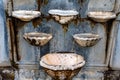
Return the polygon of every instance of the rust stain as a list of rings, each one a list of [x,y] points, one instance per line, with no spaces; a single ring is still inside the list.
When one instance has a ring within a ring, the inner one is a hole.
[[[45,17],[47,21],[51,20],[53,17],[50,15],[46,17],[44,15],[44,19]]]
[[[120,76],[120,75],[119,71],[108,70],[110,71],[105,71],[104,74],[104,80],[119,80]]]
[[[44,0],[44,4],[47,5],[48,4],[48,0]]]
[[[48,4],[48,0],[37,0],[38,8],[39,11],[41,7],[42,6]]]
[[[37,0],[38,7],[38,11],[39,11],[42,4],[42,1],[41,3],[42,0]]]
[[[87,20],[86,18],[78,18],[79,22],[83,22]]]
[[[14,18],[11,20],[13,20],[13,24],[19,29],[23,28],[26,23],[27,23],[29,22],[22,21],[18,19]]]
[[[58,80],[71,80],[73,76],[77,75],[75,74],[79,74],[77,73],[82,69],[80,68],[73,70],[58,70],[54,71],[56,70],[52,70],[45,68],[43,68],[46,73],[50,75],[53,79]],[[63,75],[63,77],[60,76]],[[63,78],[65,79],[62,79]]]
[[[90,21],[91,28],[93,29],[94,28],[96,23],[92,21]]]
[[[78,24],[78,20],[76,18],[73,22],[75,22],[73,23],[77,25]]]
[[[41,24],[42,19],[41,18],[37,18],[33,20],[32,23],[34,27],[34,28]]]
[[[15,76],[15,74],[13,68],[8,69],[10,70],[7,69],[3,70],[0,70],[0,75],[1,73],[2,80],[14,80]],[[6,72],[4,73],[5,70],[9,72]],[[0,79],[1,79],[1,78],[0,77]]]
[[[68,30],[68,24],[66,24],[62,25],[62,27],[65,34]]]
[[[78,16],[77,18],[73,20],[74,24],[77,25],[78,25],[81,18],[79,20]]]
[[[78,2],[80,5],[84,5],[82,4],[86,1],[84,0],[78,0]]]
[[[74,27],[79,27],[77,26],[83,22],[87,21],[87,19],[85,18],[79,18],[79,17],[73,21],[76,26]]]
[[[52,19],[53,19],[51,15],[49,16],[40,15],[42,16],[38,18],[37,18],[32,21],[33,26],[36,27],[42,23],[43,19],[46,19],[48,21]]]

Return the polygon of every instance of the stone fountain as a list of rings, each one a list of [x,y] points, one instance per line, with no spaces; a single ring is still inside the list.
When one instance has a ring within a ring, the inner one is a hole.
[[[71,80],[73,77],[74,76],[80,71],[83,66],[84,66],[85,62],[84,58],[82,56],[75,53],[65,52],[60,52],[56,53],[49,53],[42,57],[40,63],[40,64],[44,69],[45,72],[49,75],[55,80]]]

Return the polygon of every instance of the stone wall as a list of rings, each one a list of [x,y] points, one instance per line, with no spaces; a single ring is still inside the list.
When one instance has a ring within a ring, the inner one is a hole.
[[[6,12],[6,18],[7,16],[6,23],[7,21],[8,38],[9,50],[10,58],[12,65],[13,72],[9,71],[13,73],[15,74],[15,80],[52,80],[43,70],[39,65],[39,58],[46,54],[50,52],[56,52],[63,51],[76,52],[76,53],[81,55],[85,58],[86,62],[86,64],[76,77],[74,77],[73,80],[115,80],[119,79],[119,71],[108,71],[111,70],[116,70],[116,66],[117,66],[117,70],[119,70],[119,63],[118,65],[119,57],[119,53],[117,50],[118,56],[114,54],[115,49],[119,50],[119,45],[115,45],[120,43],[119,42],[119,25],[119,17],[118,15],[117,19],[111,20],[105,23],[98,23],[92,20],[87,17],[87,13],[90,11],[114,11],[117,15],[119,12],[119,7],[120,1],[118,0],[68,0],[64,1],[64,0],[16,0],[4,0],[4,8]],[[54,20],[47,12],[51,9],[65,9],[69,10],[70,9],[77,10],[79,13],[77,19],[70,22],[66,25],[63,25]],[[27,43],[23,38],[24,33],[31,32],[35,32],[33,31],[41,32],[50,33],[53,35],[53,39],[46,45],[42,47],[39,47],[33,46]],[[91,47],[80,47],[74,40],[72,36],[78,33],[95,33],[99,34],[102,38],[95,46]],[[42,16],[29,22],[25,22],[21,21],[18,19],[11,17],[11,12],[17,10],[37,10],[41,12]],[[67,26],[67,29],[64,29],[63,26]],[[2,76],[4,80],[8,79],[4,79],[4,75],[0,75]],[[118,30],[116,33],[116,29]],[[116,39],[117,41],[113,40]],[[108,63],[110,62],[111,64]]]

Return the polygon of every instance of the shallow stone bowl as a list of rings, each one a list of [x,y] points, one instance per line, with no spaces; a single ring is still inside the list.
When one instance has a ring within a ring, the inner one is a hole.
[[[79,13],[75,10],[64,10],[56,9],[52,9],[47,12],[52,15],[55,19],[57,21],[62,24],[66,24],[67,23],[73,19],[75,19],[78,14]]]
[[[72,77],[78,73],[83,66],[84,66],[85,62],[84,58],[82,56],[75,53],[49,53],[47,54],[41,58],[40,65],[44,68],[45,72],[49,75],[54,79],[57,80],[71,80]]]
[[[35,18],[39,17],[41,14],[39,11],[35,11],[23,10],[16,10],[18,11],[13,11],[12,14],[12,16],[21,20],[22,21],[30,21]]]
[[[29,33],[25,33],[23,36],[23,37],[26,41],[32,45],[37,46],[42,46],[48,43],[50,39],[51,40],[52,39],[52,35],[50,34],[38,32],[31,32]]]
[[[74,40],[81,46],[84,47],[90,47],[96,45],[94,44],[98,44],[97,43],[101,38],[98,34],[86,33],[80,33],[82,34],[77,34],[73,35]]]
[[[112,19],[116,18],[116,14],[112,12],[106,12],[98,11],[94,11],[92,12],[88,12],[87,16],[88,14],[88,18],[89,17],[95,21],[98,22],[105,22],[111,19]]]

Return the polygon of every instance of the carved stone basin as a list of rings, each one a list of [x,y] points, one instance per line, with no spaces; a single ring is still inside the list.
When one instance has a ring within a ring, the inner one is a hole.
[[[88,17],[89,17],[95,21],[98,22],[105,22],[111,19],[114,19],[116,16],[116,14],[112,12],[106,12],[98,11],[94,11],[92,12],[88,12]]]
[[[71,80],[72,77],[78,73],[83,66],[84,66],[85,62],[84,58],[80,55],[73,53],[51,53],[47,54],[41,58],[40,65],[44,68],[45,72],[53,78],[53,79],[58,80]]]
[[[35,11],[21,10],[17,10],[19,11],[14,11],[12,12],[12,16],[21,20],[22,21],[30,21],[35,18],[39,17],[41,14],[39,11]]]
[[[37,46],[42,46],[46,44],[47,42],[48,44],[48,41],[52,39],[52,35],[50,34],[38,32],[31,32],[29,33],[25,33],[23,36],[24,39],[32,45]]]
[[[48,13],[52,15],[55,19],[57,21],[62,24],[66,24],[67,23],[73,19],[75,19],[78,14],[79,13],[75,10],[63,10],[55,9],[51,9],[51,11],[50,9]]]
[[[80,33],[82,34],[77,34],[73,35],[73,37],[78,44],[83,47],[88,47],[93,46],[101,39],[99,35],[98,34],[86,33]]]

